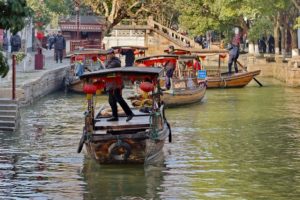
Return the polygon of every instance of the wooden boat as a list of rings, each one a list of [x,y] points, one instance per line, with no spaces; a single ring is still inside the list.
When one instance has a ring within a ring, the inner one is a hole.
[[[79,142],[78,153],[80,153],[84,144],[90,157],[102,164],[115,163],[132,163],[159,164],[163,156],[163,148],[165,140],[168,136],[171,142],[171,130],[164,113],[164,105],[160,98],[161,91],[158,82],[162,70],[158,68],[149,68],[129,67],[127,68],[117,68],[100,70],[95,72],[90,72],[85,74],[80,77],[90,88],[87,93],[88,101],[87,110],[85,116],[85,125],[83,129],[83,134]],[[147,112],[143,112],[137,109],[133,109],[134,115],[133,119],[127,123],[125,114],[119,113],[119,121],[109,122],[107,120],[111,115],[103,105],[97,113],[95,108],[91,88],[97,87],[113,80],[117,82],[121,80],[125,82],[131,80],[142,81],[146,79],[152,81],[152,86],[151,90],[152,94],[152,105]]]
[[[84,66],[85,71],[95,71],[100,69],[104,69],[101,63],[102,62],[106,60],[106,56],[107,54],[105,50],[101,49],[83,49],[81,50],[76,50],[69,55],[71,64],[71,69],[67,75],[65,81],[65,88],[70,91],[79,93],[83,93],[83,83],[75,73],[76,69],[75,70],[77,64],[82,63]]]
[[[191,55],[191,51],[186,49],[183,49],[175,48],[173,52],[173,54],[178,55]],[[166,53],[169,53],[169,49],[167,49],[163,51]]]
[[[255,70],[257,71],[246,72],[246,71],[233,74],[223,73],[219,76],[208,76],[207,79],[207,87],[210,88],[232,88],[243,87],[247,85],[254,77],[260,74],[260,70]]]
[[[258,75],[260,74],[260,70],[249,72],[242,66],[240,62],[237,61],[237,64],[244,70],[237,73],[231,74],[227,73],[229,72],[223,73],[221,73],[221,59],[223,59],[227,56],[226,52],[228,51],[226,50],[212,50],[207,52],[203,51],[194,51],[193,53],[198,54],[196,55],[202,58],[200,59],[205,59],[205,57],[210,55],[208,53],[214,52],[217,54],[215,54],[218,58],[218,68],[216,69],[211,69],[208,67],[206,67],[207,76],[206,81],[207,79],[207,88],[233,88],[242,87],[246,86],[253,78],[260,86],[262,86],[260,82],[254,78]]]
[[[163,67],[167,62],[171,62],[176,63],[176,68],[173,77],[171,81],[171,90],[164,90],[162,98],[167,107],[171,107],[184,105],[199,102],[202,100],[205,95],[206,89],[206,80],[197,80],[197,73],[192,67],[192,63],[196,56],[186,55],[171,55],[167,54],[169,55],[164,55],[152,56],[139,59],[136,60],[136,63],[145,67]],[[160,83],[161,87],[164,88],[165,82],[165,78],[161,78]],[[138,99],[139,95],[136,95],[135,99]],[[133,100],[132,96],[130,99]]]

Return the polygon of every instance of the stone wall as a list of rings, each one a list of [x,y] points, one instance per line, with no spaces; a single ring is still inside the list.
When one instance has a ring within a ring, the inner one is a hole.
[[[267,62],[265,58],[258,58],[250,56],[249,56],[247,60],[247,67],[248,71],[258,70],[262,70],[260,76],[265,77],[272,77],[277,79],[283,82],[288,86],[293,87],[300,87],[300,58],[295,57],[286,62],[282,62],[282,60],[277,60],[276,58],[276,62]]]
[[[23,97],[19,99],[21,107],[22,106],[27,105],[32,103],[36,100],[46,95],[63,87],[64,85],[63,83],[68,67],[63,67],[52,70],[49,70],[44,73],[40,78],[32,81],[23,85],[22,87],[23,93]]]

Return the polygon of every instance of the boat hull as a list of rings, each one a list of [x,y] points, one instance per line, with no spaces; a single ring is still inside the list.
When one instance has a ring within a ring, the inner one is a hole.
[[[137,164],[156,165],[162,163],[163,159],[163,150],[165,139],[170,135],[170,130],[166,122],[165,122],[162,130],[157,133],[157,137],[153,138],[147,131],[139,132],[132,134],[125,134],[105,135],[93,134],[90,138],[90,140],[85,142],[86,150],[89,156],[95,160],[100,164]],[[117,147],[115,146],[120,145]]]
[[[172,93],[170,93],[164,92],[162,99],[167,107],[173,107],[185,105],[194,103],[199,102],[202,100],[205,95],[206,90],[206,86],[201,86],[195,89],[176,90]]]
[[[71,82],[70,83],[68,86],[68,90],[73,91],[71,92],[83,93],[83,81],[79,80],[81,79],[78,79],[74,80]]]
[[[244,72],[238,73],[231,75],[223,75],[220,77],[208,77],[207,80],[207,88],[234,88],[243,87],[247,85],[254,77],[260,74],[260,70],[255,70],[257,71],[248,72]]]

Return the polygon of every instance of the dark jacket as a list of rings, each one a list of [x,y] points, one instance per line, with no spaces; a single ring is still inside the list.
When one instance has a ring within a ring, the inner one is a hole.
[[[116,57],[112,57],[110,60],[106,60],[104,66],[105,64],[105,68],[109,69],[110,68],[116,68],[121,67],[121,63],[120,59]]]
[[[120,59],[116,57],[112,57],[110,60],[106,60],[105,63],[105,68],[108,69],[113,68],[117,68],[121,67],[121,63]],[[106,82],[106,91],[111,91],[117,89],[118,87],[117,83],[113,81],[109,81],[111,82]]]
[[[125,55],[126,56],[125,59],[125,67],[132,66],[133,66],[135,59],[134,51],[131,49],[127,49],[129,50],[123,50],[121,51],[121,55]]]
[[[20,36],[16,34],[17,35],[13,35],[10,40],[11,46],[11,52],[15,52],[19,51],[19,50],[21,47],[21,38]]]
[[[55,50],[61,50],[65,49],[66,43],[64,37],[62,35],[58,35],[54,38],[53,42]]]

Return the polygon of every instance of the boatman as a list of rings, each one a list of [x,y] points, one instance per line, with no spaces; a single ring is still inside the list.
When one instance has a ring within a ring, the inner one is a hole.
[[[121,55],[125,55],[125,67],[128,67],[133,66],[135,59],[135,57],[133,49],[129,48],[130,49],[121,49],[120,52]]]
[[[165,86],[168,91],[171,87],[171,79],[173,76],[174,70],[175,72],[175,67],[176,67],[175,63],[171,61],[167,61],[164,65],[166,71]],[[168,54],[174,54],[174,50],[175,50],[173,45],[170,45],[168,50]]]
[[[231,73],[232,69],[232,65],[234,62],[235,73],[239,73],[238,72],[237,60],[239,56],[239,45],[238,41],[234,40],[228,45],[229,54],[228,67],[228,71],[230,75]]]
[[[107,82],[106,85],[106,91],[108,92],[109,96],[109,103],[111,107],[112,111],[112,117],[107,120],[108,121],[118,121],[118,115],[117,102],[118,102],[126,114],[127,116],[126,122],[130,121],[133,117],[133,113],[124,99],[123,100],[121,86],[118,86],[116,82]],[[115,57],[115,54],[113,49],[108,49],[107,52],[107,59],[104,64],[105,68],[109,69],[112,68],[117,68],[121,67],[121,62],[119,58]]]

